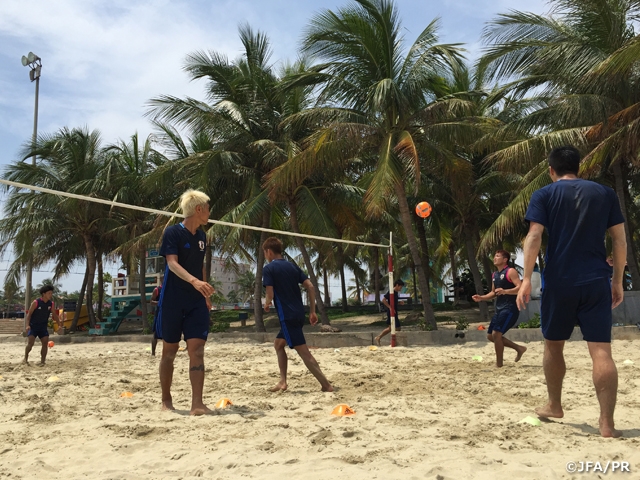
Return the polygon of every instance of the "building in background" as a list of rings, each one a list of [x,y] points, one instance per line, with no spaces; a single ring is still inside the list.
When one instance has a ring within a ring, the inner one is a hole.
[[[240,293],[241,288],[238,282],[240,277],[247,272],[251,271],[250,265],[242,263],[237,263],[232,266],[228,266],[228,261],[221,257],[212,257],[211,275],[216,283],[216,290],[227,298],[229,297],[229,292],[234,291]]]

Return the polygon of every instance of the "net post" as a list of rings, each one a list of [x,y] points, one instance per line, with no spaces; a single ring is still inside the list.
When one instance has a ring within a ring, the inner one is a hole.
[[[389,283],[389,293],[390,315],[391,341],[391,347],[396,347],[396,330],[395,321],[396,311],[394,286],[393,269],[392,232],[390,232],[389,240],[388,261]]]

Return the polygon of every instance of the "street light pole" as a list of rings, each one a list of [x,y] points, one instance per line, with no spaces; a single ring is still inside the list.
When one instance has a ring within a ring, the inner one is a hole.
[[[34,123],[32,139],[32,149],[35,149],[37,134],[38,112],[39,88],[39,82],[42,65],[41,58],[31,52],[26,56],[22,56],[22,65],[30,67],[29,77],[32,83],[35,81],[35,95],[34,118]],[[30,307],[31,301],[32,279],[32,270],[33,268],[32,255],[30,255],[27,264],[25,295],[25,318]],[[32,165],[36,166],[36,155],[34,154],[32,158]]]

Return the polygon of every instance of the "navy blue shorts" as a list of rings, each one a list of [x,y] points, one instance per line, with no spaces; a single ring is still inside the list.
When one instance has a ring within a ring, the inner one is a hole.
[[[30,329],[28,335],[29,336],[33,336],[41,339],[49,336],[49,335],[46,324],[42,325],[30,325]]]
[[[612,300],[611,287],[609,279],[600,279],[591,283],[578,286],[561,286],[544,288],[541,299],[541,325],[544,338],[548,340],[559,341],[569,339],[575,326],[579,325],[585,341],[611,343],[612,317]]]
[[[515,325],[519,316],[519,311],[516,306],[512,308],[508,308],[497,310],[496,311],[490,323],[487,333],[490,334],[494,331],[504,334]]]
[[[307,344],[303,332],[304,320],[288,320],[286,321],[280,320],[281,328],[276,338],[285,339],[290,348]]]
[[[398,317],[396,315],[395,320],[395,325],[396,329],[400,329],[401,328],[401,324]],[[387,315],[387,319],[386,324],[390,326],[391,324],[391,320],[389,315]]]
[[[168,343],[179,343],[183,334],[185,340],[196,338],[206,340],[209,332],[209,311],[207,307],[205,298],[203,298],[187,306],[177,305],[176,302],[164,301],[156,318],[155,325],[156,337]]]

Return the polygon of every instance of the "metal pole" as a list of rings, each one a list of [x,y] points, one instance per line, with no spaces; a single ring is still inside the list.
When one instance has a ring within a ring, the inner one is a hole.
[[[390,315],[391,339],[391,347],[396,347],[396,331],[395,320],[396,312],[394,284],[393,273],[392,232],[390,232],[389,243],[388,261],[389,283],[389,293]]]
[[[33,264],[32,259],[32,255],[30,255],[27,264],[26,278],[25,295],[25,323],[27,313],[30,307],[31,301],[32,277]],[[32,139],[32,149],[35,149],[37,136],[38,112],[39,90],[39,75],[35,80],[35,95],[34,118],[34,123]],[[34,154],[32,158],[32,165],[36,166],[36,155]]]

